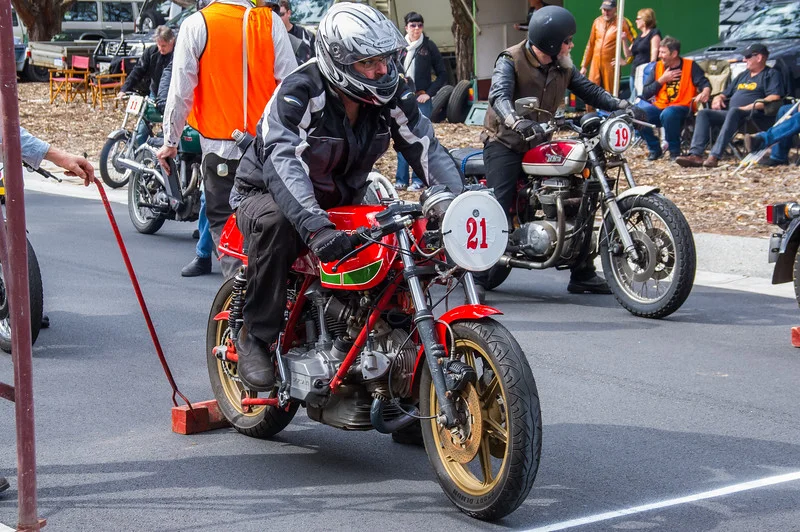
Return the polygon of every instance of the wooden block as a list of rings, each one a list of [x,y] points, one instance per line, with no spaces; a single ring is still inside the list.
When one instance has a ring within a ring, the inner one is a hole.
[[[792,327],[791,332],[791,341],[793,346],[796,347],[800,347],[800,327]]]
[[[230,425],[222,413],[216,400],[211,400],[197,403],[192,403],[192,410],[186,405],[175,407],[172,408],[172,428],[173,432],[184,435],[193,434],[226,427]]]

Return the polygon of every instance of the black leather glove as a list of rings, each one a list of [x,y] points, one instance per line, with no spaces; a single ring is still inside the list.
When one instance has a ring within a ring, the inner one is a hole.
[[[621,110],[625,110],[632,106],[631,102],[625,99],[619,99],[617,103],[617,109]]]
[[[535,141],[544,138],[545,132],[541,125],[534,121],[527,119],[517,119],[513,126],[514,131],[520,134],[526,140],[530,137],[536,137],[531,140]]]
[[[647,113],[640,107],[635,105],[630,107],[626,111],[636,120],[644,122],[650,122]]]
[[[354,249],[350,237],[343,231],[334,229],[329,227],[326,227],[319,230],[312,235],[308,244],[310,250],[323,262],[332,262],[340,259]]]

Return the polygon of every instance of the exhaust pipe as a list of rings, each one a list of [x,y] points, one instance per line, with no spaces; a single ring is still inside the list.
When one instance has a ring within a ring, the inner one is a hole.
[[[370,413],[370,420],[374,428],[379,432],[385,434],[389,434],[407,427],[417,420],[419,414],[419,410],[413,406],[411,411],[403,414],[397,418],[390,421],[384,420],[383,414],[385,402],[378,398],[375,398],[372,403]]]
[[[497,264],[503,266],[511,268],[542,269],[546,269],[555,265],[560,258],[565,242],[565,234],[566,224],[562,200],[560,196],[556,196],[557,217],[556,238],[556,248],[547,260],[543,262],[538,262],[521,259],[516,259],[504,254],[499,260]]]
[[[129,159],[123,158],[118,158],[117,163],[124,168],[128,169],[142,173],[151,175],[157,178],[163,185],[163,180],[158,172],[154,169],[148,168],[141,164]]]

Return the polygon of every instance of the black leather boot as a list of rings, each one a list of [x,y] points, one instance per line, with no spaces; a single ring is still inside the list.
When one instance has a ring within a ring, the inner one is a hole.
[[[275,386],[275,380],[274,355],[269,349],[266,343],[248,333],[242,331],[236,342],[236,349],[238,356],[238,363],[237,367],[238,375],[247,388],[256,391],[269,391]]]
[[[181,270],[181,276],[186,277],[191,277],[210,274],[212,270],[211,257],[204,258],[196,256],[194,259]]]
[[[571,278],[567,288],[568,292],[579,294],[585,293],[602,294],[610,294],[612,293],[606,281],[595,273],[593,276],[582,280],[578,280]]]
[[[0,476],[0,492],[2,492],[6,490],[11,486],[5,477]]]

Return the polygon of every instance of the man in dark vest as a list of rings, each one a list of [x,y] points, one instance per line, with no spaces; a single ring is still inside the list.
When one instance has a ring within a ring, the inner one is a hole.
[[[496,61],[489,96],[490,107],[487,111],[482,135],[487,183],[507,213],[511,208],[519,179],[523,178],[522,163],[523,155],[530,149],[546,140],[543,129],[536,121],[522,118],[515,113],[514,100],[524,97],[539,97],[539,108],[554,113],[563,102],[565,91],[569,89],[588,104],[607,111],[627,108],[630,104],[625,100],[619,100],[581,75],[572,63],[570,57],[576,25],[573,15],[565,9],[557,6],[547,6],[535,11],[529,21],[528,39],[502,52]],[[597,275],[593,262],[593,254],[588,254],[586,261],[573,267],[567,291],[574,293],[611,293],[604,279]],[[486,272],[474,275],[481,296],[488,276]],[[530,142],[524,140],[533,136]]]

